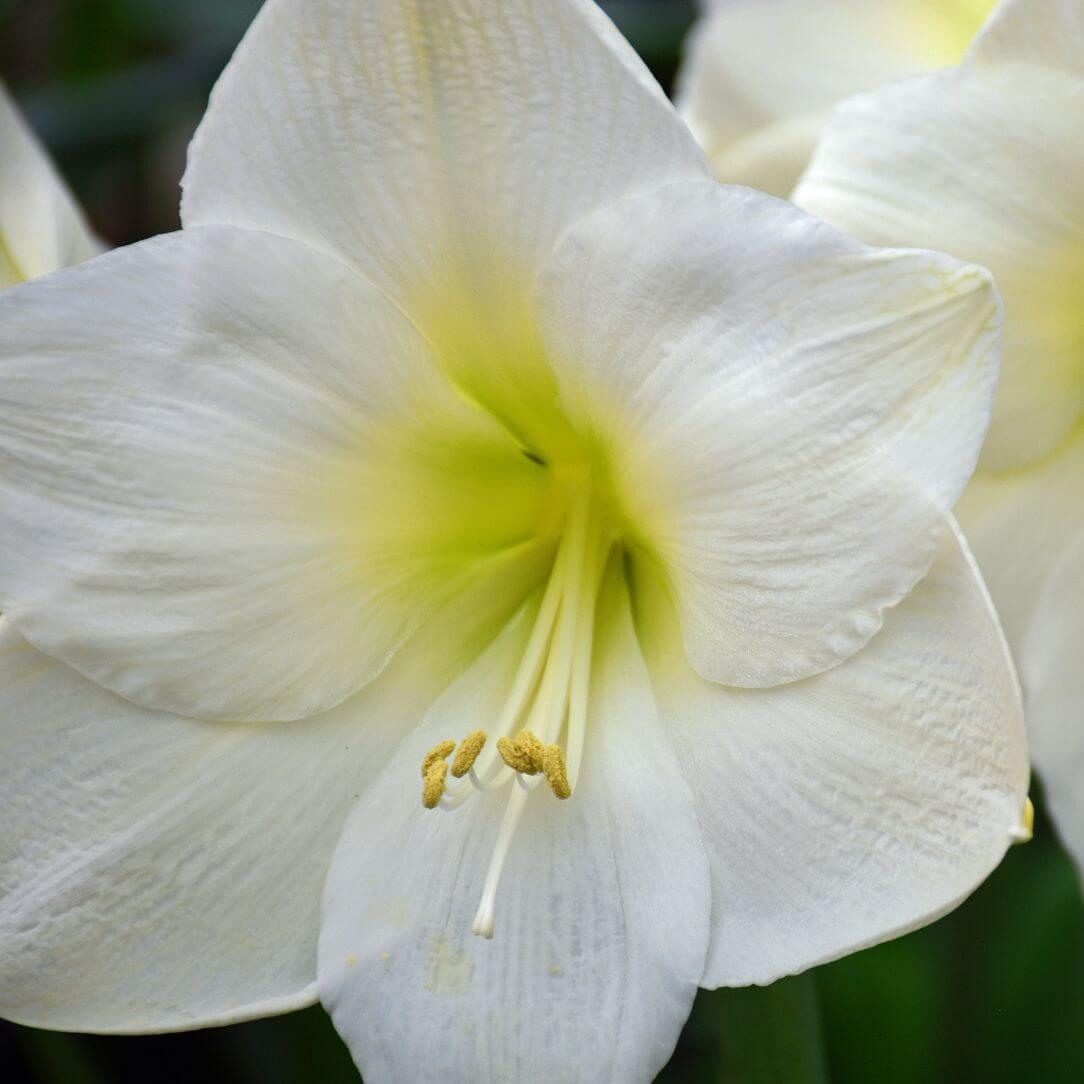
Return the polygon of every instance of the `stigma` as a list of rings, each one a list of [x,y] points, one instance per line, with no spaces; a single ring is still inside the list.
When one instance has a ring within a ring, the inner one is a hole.
[[[552,797],[564,801],[573,797],[582,763],[594,642],[595,616],[600,584],[614,542],[585,492],[570,502],[550,574],[527,642],[504,704],[488,730],[475,729],[460,740],[443,740],[425,755],[421,768],[424,808],[452,811],[475,795],[507,791],[507,804],[495,842],[472,932],[487,938],[493,937],[495,904],[500,878],[528,798],[543,782]]]

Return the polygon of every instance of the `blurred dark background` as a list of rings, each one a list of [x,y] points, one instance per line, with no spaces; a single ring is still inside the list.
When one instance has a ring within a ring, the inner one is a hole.
[[[1077,876],[1050,829],[1039,796],[1036,839],[1013,850],[990,880],[954,914],[923,931],[767,988],[702,993],[670,1066],[660,1079],[667,1083],[725,1081],[729,1084],[931,1084],[1084,1081],[1084,913]],[[188,141],[206,104],[208,91],[259,5],[259,0],[0,0],[0,71],[105,239],[118,245],[177,228],[178,187]],[[0,1073],[6,1081],[54,1084],[169,1084],[192,1081],[246,1084],[357,1083],[357,1073],[323,1011],[316,1008],[292,1016],[187,1034],[132,1038],[60,1035],[0,1023]],[[614,0],[604,5],[667,88],[673,80],[683,37],[693,15],[693,0]]]

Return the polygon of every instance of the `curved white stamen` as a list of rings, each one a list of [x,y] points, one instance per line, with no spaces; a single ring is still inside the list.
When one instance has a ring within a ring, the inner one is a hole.
[[[509,736],[525,710],[547,662],[554,628],[561,605],[568,576],[572,570],[570,533],[566,532],[560,543],[547,587],[528,642],[508,695],[493,727],[494,737]],[[478,790],[489,790],[505,785],[510,778],[511,770],[500,761],[495,739],[483,751],[471,779]]]
[[[566,757],[569,785],[575,793],[581,766],[585,735],[593,651],[595,615],[600,585],[609,556],[609,546],[601,539],[595,539],[594,552],[589,552],[588,560],[596,562],[593,575],[588,576],[586,596],[583,600],[578,614],[575,641],[575,653],[571,667],[568,702],[568,730],[566,746]]]
[[[488,938],[493,936],[495,902],[501,875],[529,794],[545,781],[559,800],[571,798],[582,759],[594,634],[594,623],[600,583],[609,555],[603,524],[586,491],[578,494],[570,508],[548,581],[526,645],[493,730],[474,729],[460,741],[451,772],[463,778],[457,787],[444,788],[448,757],[457,746],[448,740],[431,751],[425,764],[440,755],[440,789],[427,777],[424,804],[448,810],[459,808],[474,792],[498,789],[515,779],[495,842],[473,928],[475,933]],[[559,742],[568,725],[565,750]],[[524,728],[514,737],[513,729]]]
[[[526,804],[528,791],[513,787],[497,838],[487,874],[480,903],[472,928],[473,933],[488,939],[492,938],[494,930],[494,914],[496,893],[502,871],[517,827]]]

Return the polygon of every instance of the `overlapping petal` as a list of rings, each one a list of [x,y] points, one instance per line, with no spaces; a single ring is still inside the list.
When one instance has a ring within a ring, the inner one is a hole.
[[[1040,459],[1064,441],[1084,410],[1084,310],[1079,301],[1079,284],[1084,274],[1084,202],[1079,189],[1084,170],[1084,79],[1061,70],[1008,62],[980,64],[891,86],[848,102],[837,111],[794,200],[871,244],[905,244],[939,249],[989,267],[1007,306],[1000,392],[983,463],[990,470],[1008,470]]]
[[[298,243],[251,231],[213,227],[160,238],[0,296],[4,338],[0,351],[0,604],[29,640],[104,685],[145,706],[200,717],[259,720],[299,718],[330,708],[371,680],[406,636],[477,561],[532,534],[539,514],[542,474],[487,415],[469,406],[449,387],[425,342],[392,304],[345,264]]]
[[[440,692],[509,618],[539,556],[524,550],[499,562],[458,600],[440,611],[376,682],[343,706],[300,724],[240,724],[199,722],[138,707],[98,687],[26,643],[5,617],[0,628],[0,801],[5,811],[0,839],[0,1014],[41,1027],[97,1031],[154,1031],[202,1026],[293,1009],[314,1001],[321,890],[334,847],[350,808]],[[417,768],[406,777],[412,810]]]
[[[1084,788],[1080,787],[1084,764],[1084,668],[1081,649],[1084,644],[1084,527],[1066,547],[1038,600],[1034,617],[1020,653],[1022,677],[1027,690],[1028,720],[1036,766],[1041,771],[1047,797],[1058,831],[1080,868],[1084,869]]]
[[[88,259],[99,251],[100,246],[91,233],[81,212],[35,137],[22,119],[6,91],[0,86],[0,289]]]
[[[959,903],[995,867],[1011,840],[1020,838],[1029,771],[1020,697],[999,624],[976,570],[957,535],[949,534],[930,573],[887,618],[883,630],[860,654],[828,673],[772,690],[734,690],[707,683],[694,674],[665,630],[665,603],[645,583],[641,627],[660,709],[660,723],[692,791],[712,870],[712,936],[703,986],[765,983],[929,923]]]
[[[539,281],[538,318],[567,412],[602,450],[632,532],[661,559],[672,580],[691,662],[705,678],[746,687],[778,684],[829,668],[859,649],[879,629],[884,611],[900,600],[930,566],[945,518],[970,476],[985,432],[996,373],[998,304],[986,273],[937,254],[867,250],[791,206],[740,188],[676,186],[648,197],[630,199],[571,230]]]
[[[1020,649],[1044,586],[1074,536],[1084,525],[1084,429],[1080,430],[1062,447],[1037,464],[1002,474],[982,472],[975,477],[957,507],[959,519],[989,586],[1009,641],[1015,651]]]
[[[320,993],[366,1078],[534,1081],[650,1081],[669,1057],[701,977],[708,934],[708,874],[690,796],[657,724],[653,695],[634,634],[624,591],[610,590],[593,681],[591,719],[583,773],[572,799],[559,803],[547,794],[529,799],[497,895],[495,936],[490,942],[470,935],[470,926],[505,803],[493,795],[476,796],[454,813],[419,814],[415,796],[403,792],[427,746],[495,715],[528,631],[526,621],[512,626],[484,657],[453,686],[358,806],[343,834],[329,877],[320,947]]]

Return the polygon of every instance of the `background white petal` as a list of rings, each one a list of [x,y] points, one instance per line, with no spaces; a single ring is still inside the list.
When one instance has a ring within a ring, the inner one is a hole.
[[[689,793],[659,732],[654,704],[622,592],[608,603],[613,610],[595,671],[583,775],[570,801],[558,802],[544,789],[530,797],[497,896],[495,937],[487,942],[469,932],[506,799],[501,795],[476,796],[458,810],[425,813],[419,808],[417,766],[430,744],[477,727],[496,712],[528,630],[524,622],[514,625],[439,703],[351,816],[329,874],[320,949],[320,993],[368,1082],[422,1079],[532,1081],[650,1081],[668,1058],[689,1010],[703,966],[710,903],[706,867]]]
[[[1021,823],[1028,781],[1028,762],[1019,693],[1004,639],[975,566],[956,535],[949,535],[930,573],[886,620],[884,629],[861,653],[827,674],[773,690],[731,690],[702,681],[688,667],[674,643],[649,635],[646,649],[665,731],[697,802],[701,833],[712,863],[713,927],[704,986],[765,983],[921,926],[956,906],[996,866]],[[645,590],[644,628],[656,628],[652,592]]]
[[[320,896],[331,855],[350,807],[447,683],[495,633],[518,597],[513,591],[536,556],[525,552],[498,568],[430,622],[374,684],[334,711],[298,724],[203,723],[142,709],[102,689],[27,644],[6,618],[0,623],[0,799],[5,827],[0,837],[0,1015],[35,1026],[86,1031],[136,1031],[182,1029],[290,1010],[314,1001]],[[481,603],[496,594],[510,599],[494,619]]]
[[[344,264],[298,243],[251,231],[211,227],[156,239],[0,295],[0,553],[0,604],[29,640],[112,690],[146,706],[198,717],[256,720],[298,718],[332,707],[370,680],[419,621],[475,562],[529,535],[536,521],[541,473],[488,416],[462,402],[441,375],[424,340],[386,299]]]
[[[1084,76],[1084,8],[1078,0],[1002,0],[991,19],[972,47],[969,58],[978,64],[1022,61],[1046,67],[1056,67]]]
[[[723,0],[714,0],[690,37],[678,85],[678,104],[722,180],[750,184],[779,196],[790,195],[832,107],[842,99],[900,77],[959,60],[986,12],[993,6],[992,0],[967,0],[963,3],[921,0]]]
[[[836,112],[794,200],[868,243],[930,247],[982,264],[993,272],[1006,309],[1001,385],[982,465],[990,470],[1007,470],[1043,457],[1064,441],[1084,410],[1084,309],[1079,300],[1079,284],[1084,276],[1084,126],[1084,80],[1030,65],[973,66],[903,83],[849,101]]]
[[[1084,528],[1066,549],[1060,562],[1052,569],[1048,584],[1040,596],[1021,654],[1021,674],[1027,690],[1028,723],[1036,766],[1042,774],[1046,795],[1059,833],[1080,869],[1084,870],[1084,732]]]
[[[100,250],[100,245],[92,235],[81,212],[38,141],[24,121],[4,88],[0,85],[0,289],[88,259]]]
[[[975,476],[956,509],[960,523],[982,570],[1012,648],[1019,651],[1042,590],[1070,541],[1084,526],[1084,428],[1080,429],[1064,446],[1037,464],[1002,474],[983,472]]]
[[[570,232],[541,277],[536,302],[544,341],[555,366],[564,408],[608,455],[611,478],[636,540],[659,556],[673,582],[691,662],[705,678],[746,687],[777,684],[829,668],[859,649],[879,629],[884,610],[899,601],[930,566],[945,518],[971,474],[985,432],[994,385],[999,305],[986,273],[937,254],[869,250],[790,205],[745,189],[678,185],[598,214]]]
[[[827,116],[817,115],[780,120],[756,129],[719,150],[711,160],[716,175],[728,183],[752,186],[764,192],[784,198],[789,196],[806,167],[819,138]]]

